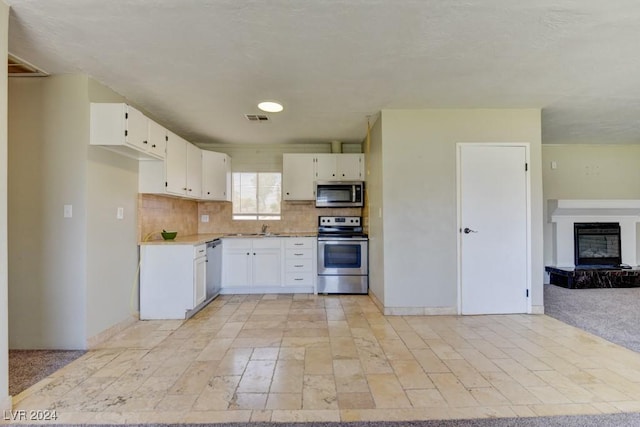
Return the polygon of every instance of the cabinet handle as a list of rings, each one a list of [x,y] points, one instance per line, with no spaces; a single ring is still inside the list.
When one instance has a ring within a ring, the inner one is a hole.
[[[303,265],[295,265],[293,266],[299,268],[305,266]]]
[[[208,192],[206,193],[209,195],[212,193]]]
[[[152,148],[156,148],[156,144],[154,144],[153,143]]]
[[[305,254],[299,253],[294,253],[295,256],[301,256]]]
[[[186,191],[187,189],[185,186],[182,190]]]
[[[248,255],[250,255],[250,253],[245,254]]]
[[[253,253],[254,257],[256,254],[257,253]]]
[[[146,144],[149,142],[146,140],[144,140],[143,143]]]
[[[193,191],[191,190],[193,189],[188,189],[189,192]]]
[[[295,246],[302,246],[305,244],[303,243],[294,243]]]
[[[335,177],[335,174],[332,174],[333,177]]]
[[[285,194],[290,195],[290,193],[288,192]]]
[[[301,278],[294,278],[295,281],[302,281],[305,279]]]

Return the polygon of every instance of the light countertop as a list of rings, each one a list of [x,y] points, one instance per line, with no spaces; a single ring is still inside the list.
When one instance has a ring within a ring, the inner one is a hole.
[[[196,245],[201,244],[222,238],[269,238],[308,237],[317,237],[317,231],[313,231],[311,232],[295,232],[273,233],[262,234],[256,233],[230,233],[196,234],[184,236],[178,236],[172,240],[152,240],[141,242],[139,242],[139,245]]]

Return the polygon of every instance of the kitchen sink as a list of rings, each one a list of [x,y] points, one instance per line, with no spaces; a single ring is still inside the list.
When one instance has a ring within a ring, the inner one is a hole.
[[[270,233],[266,232],[268,233],[234,233],[228,234],[225,236],[236,237],[278,237],[283,235],[280,233]]]

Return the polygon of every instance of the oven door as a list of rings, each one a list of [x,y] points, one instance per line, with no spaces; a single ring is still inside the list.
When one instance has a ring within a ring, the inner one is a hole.
[[[347,240],[318,240],[318,275],[368,275],[368,259],[367,240],[345,239]]]

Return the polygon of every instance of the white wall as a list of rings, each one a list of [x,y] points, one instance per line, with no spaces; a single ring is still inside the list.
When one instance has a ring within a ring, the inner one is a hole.
[[[88,124],[82,124],[86,114],[87,78],[66,75],[43,78],[12,78],[9,82],[9,289],[10,348],[43,348],[76,349],[84,348],[86,332],[85,316],[87,175],[86,170]],[[63,218],[63,207],[66,203],[73,206],[73,218]]]
[[[618,145],[604,144],[600,145],[586,144],[568,144],[564,145],[542,145],[542,165],[544,198],[544,265],[551,265],[554,259],[553,224],[548,222],[547,207],[547,201],[551,199],[640,199],[640,145]],[[551,161],[556,162],[556,169],[551,169]]]
[[[282,153],[331,153],[331,143],[318,144],[210,144],[200,145],[204,149],[224,153],[229,155],[232,159],[232,168],[233,172],[282,172]],[[342,144],[343,152],[356,153],[361,152],[361,144]]]
[[[137,270],[138,251],[137,246],[137,215],[138,161],[117,154],[99,147],[88,146],[87,171],[88,192],[87,203],[87,269],[86,294],[87,338],[93,337],[113,326],[129,319],[138,312]],[[89,100],[93,102],[124,102],[124,98],[89,78],[89,98],[87,102],[86,120],[89,120]],[[117,207],[124,207],[124,220],[116,219]],[[88,136],[84,144],[88,144]]]
[[[136,230],[137,162],[97,147],[89,147],[89,99],[100,101],[121,101],[122,97],[81,75],[59,75],[42,78],[11,78],[9,85],[9,249],[10,279],[9,331],[11,348],[43,348],[76,349],[86,348],[88,339],[117,324],[130,319],[130,312],[137,310],[137,301],[130,307],[130,297],[136,274],[137,260]],[[63,204],[73,204],[73,218],[63,218]],[[116,207],[125,208],[125,220],[116,220]]]
[[[532,251],[532,302],[534,306],[543,306],[542,217],[541,130],[540,111],[532,109],[512,110],[493,110],[489,109],[459,110],[438,109],[434,110],[382,110],[382,157],[384,249],[384,307],[428,307],[434,312],[455,312],[457,305],[457,260],[456,146],[457,142],[529,142],[531,147]]]
[[[7,214],[7,95],[7,69],[3,66],[0,75],[0,172],[0,209],[0,411],[11,409],[11,400],[8,389],[8,317],[7,313],[8,303],[8,281]],[[7,58],[8,32],[8,20],[9,8],[4,2],[0,0],[0,57]]]

